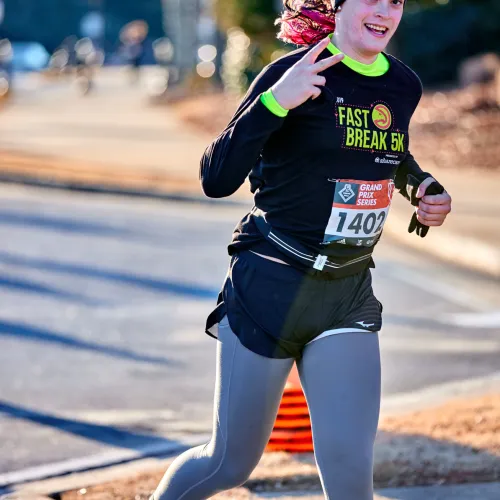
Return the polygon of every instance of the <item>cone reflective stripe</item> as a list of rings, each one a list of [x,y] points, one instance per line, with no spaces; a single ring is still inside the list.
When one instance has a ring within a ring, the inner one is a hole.
[[[299,441],[312,439],[312,434],[311,429],[305,428],[303,429],[295,429],[291,431],[281,430],[277,429],[273,431],[273,439],[285,440],[290,441],[295,439]]]
[[[307,408],[292,406],[294,407],[284,407],[280,408],[280,417],[287,417],[291,416],[298,417],[309,417],[309,413]]]
[[[295,364],[286,385],[273,430],[266,451],[285,451],[298,453],[301,452],[313,452],[312,434],[309,413],[306,400],[300,384],[298,372]]]
[[[310,425],[310,420],[308,415],[306,418],[302,417],[298,418],[284,418],[278,417],[275,422],[274,429],[278,430],[279,429],[297,429],[311,426]]]
[[[309,441],[302,443],[296,441],[288,443],[274,443],[270,442],[265,450],[269,452],[272,451],[285,451],[293,453],[305,453],[313,451],[312,445]]]

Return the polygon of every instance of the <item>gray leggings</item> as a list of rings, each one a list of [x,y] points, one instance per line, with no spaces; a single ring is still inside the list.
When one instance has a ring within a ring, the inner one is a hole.
[[[344,333],[323,338],[307,345],[298,366],[301,381],[309,407],[312,425],[315,455],[325,496],[337,500],[373,500],[373,446],[378,423],[380,399],[380,362],[378,333]],[[293,359],[273,359],[260,356],[245,348],[231,330],[225,317],[219,326],[213,436],[210,442],[182,453],[170,466],[153,495],[154,500],[199,500],[209,498],[217,493],[243,484],[257,465],[271,434],[286,381],[293,364]]]

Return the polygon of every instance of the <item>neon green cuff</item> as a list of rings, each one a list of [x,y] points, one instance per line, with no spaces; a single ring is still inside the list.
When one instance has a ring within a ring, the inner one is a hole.
[[[261,94],[260,99],[263,104],[274,114],[280,117],[284,117],[288,115],[289,110],[285,109],[278,103],[273,94],[271,88],[269,90]]]

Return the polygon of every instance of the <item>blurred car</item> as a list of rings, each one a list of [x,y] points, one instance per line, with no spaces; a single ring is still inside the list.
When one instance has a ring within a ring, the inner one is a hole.
[[[46,67],[50,59],[50,55],[43,45],[37,42],[11,42],[13,55],[11,63],[14,72],[21,71],[19,72],[30,71],[40,71]]]

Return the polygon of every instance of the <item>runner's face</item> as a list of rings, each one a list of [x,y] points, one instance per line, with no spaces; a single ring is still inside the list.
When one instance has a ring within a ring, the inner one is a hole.
[[[365,57],[372,58],[384,50],[398,27],[403,13],[404,0],[347,0],[342,5],[336,16],[337,24],[335,32],[336,39],[345,47],[349,47],[351,51]]]

